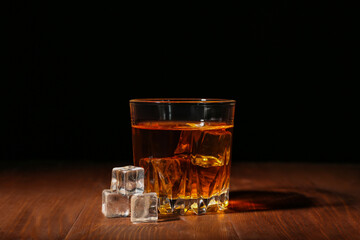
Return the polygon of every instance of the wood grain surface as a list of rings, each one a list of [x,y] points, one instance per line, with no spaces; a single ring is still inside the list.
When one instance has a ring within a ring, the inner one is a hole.
[[[182,216],[176,219],[163,219],[156,223],[132,224],[129,218],[105,218],[101,212],[101,191],[109,186],[112,166],[75,167],[71,168],[57,167],[36,169],[28,168],[8,168],[0,171],[0,239],[360,239],[360,165],[313,164],[305,163],[241,163],[232,165],[230,208],[226,213],[197,216]]]

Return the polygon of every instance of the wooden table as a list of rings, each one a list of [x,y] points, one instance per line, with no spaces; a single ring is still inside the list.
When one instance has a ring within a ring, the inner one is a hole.
[[[226,213],[198,216],[183,216],[176,220],[142,224],[132,224],[129,218],[108,219],[101,214],[101,191],[109,187],[110,181],[111,166],[73,167],[74,168],[59,167],[36,169],[20,168],[0,170],[0,239],[353,239],[360,239],[360,165],[311,164],[307,163],[233,163],[230,199],[230,209]]]

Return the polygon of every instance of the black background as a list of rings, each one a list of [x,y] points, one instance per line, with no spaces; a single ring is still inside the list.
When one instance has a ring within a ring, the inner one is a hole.
[[[176,5],[148,5],[101,1],[95,2],[13,1],[9,24],[11,76],[4,90],[8,93],[2,113],[4,121],[2,133],[1,156],[5,164],[61,163],[66,164],[132,162],[129,99],[148,97],[190,97],[235,99],[237,103],[233,153],[233,161],[296,161],[344,163],[357,162],[358,158],[355,130],[355,115],[359,108],[355,101],[358,90],[352,85],[354,65],[355,29],[352,7],[342,3],[294,1],[239,1],[222,5],[207,3],[202,4],[184,3]]]

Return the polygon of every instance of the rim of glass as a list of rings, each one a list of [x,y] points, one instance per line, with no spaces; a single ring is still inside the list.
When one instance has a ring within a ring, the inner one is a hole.
[[[130,103],[194,103],[199,104],[218,103],[234,103],[237,101],[228,99],[207,98],[139,98],[137,99],[132,99],[131,98]]]

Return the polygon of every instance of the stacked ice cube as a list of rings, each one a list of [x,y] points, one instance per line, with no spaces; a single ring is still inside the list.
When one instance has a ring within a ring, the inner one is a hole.
[[[158,217],[157,202],[157,197],[156,193],[144,193],[144,169],[140,167],[130,166],[126,166],[122,167],[117,167],[112,169],[112,177],[110,189],[103,190],[102,197],[102,213],[107,217],[128,217],[131,210],[131,221],[135,223],[140,222],[148,222],[157,221]]]

